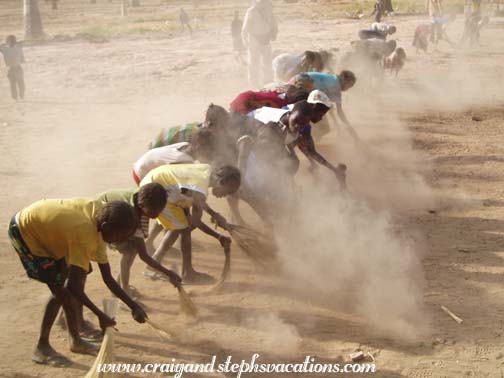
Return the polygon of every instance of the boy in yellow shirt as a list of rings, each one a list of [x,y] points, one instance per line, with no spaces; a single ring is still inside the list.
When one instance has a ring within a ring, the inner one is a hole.
[[[39,338],[32,358],[33,362],[56,366],[67,365],[69,361],[53,349],[49,342],[51,328],[62,305],[65,313],[70,337],[70,350],[75,353],[96,354],[96,347],[84,341],[79,334],[75,301],[82,303],[98,317],[101,329],[115,325],[115,321],[102,312],[87,296],[81,287],[90,266],[90,261],[97,261],[104,282],[111,291],[131,308],[134,319],[141,323],[148,317],[143,309],[126,294],[112,277],[106,254],[106,243],[117,243],[125,241],[136,229],[138,220],[134,209],[128,203],[116,201],[106,204],[90,199],[45,199],[34,203],[20,211],[11,219],[8,230],[9,237],[29,277],[46,284],[52,293],[45,309]]]
[[[182,269],[182,278],[185,283],[207,283],[213,279],[206,274],[195,271],[192,265],[191,236],[191,231],[196,227],[219,240],[222,245],[230,242],[229,238],[219,235],[201,222],[201,218],[203,210],[213,217],[219,226],[225,229],[228,227],[225,219],[209,207],[206,201],[209,188],[212,187],[212,194],[217,197],[223,197],[236,192],[240,188],[241,178],[240,171],[236,167],[228,165],[213,169],[207,164],[176,164],[161,166],[150,171],[141,182],[140,186],[153,182],[161,184],[167,192],[167,205],[158,218],[158,222],[167,230],[172,231],[164,237],[153,258],[159,262],[163,253],[173,244],[179,235],[181,236],[181,244],[183,264]]]

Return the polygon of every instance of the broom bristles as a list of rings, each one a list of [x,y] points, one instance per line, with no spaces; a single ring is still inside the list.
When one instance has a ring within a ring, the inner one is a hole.
[[[146,322],[150,327],[158,336],[163,341],[169,339],[176,336],[170,331],[170,330],[163,327],[153,321],[149,319],[146,319]]]
[[[196,317],[198,314],[198,310],[194,303],[191,299],[187,292],[186,292],[182,286],[178,286],[180,287],[177,287],[179,296],[180,308],[182,313],[189,316]]]
[[[262,233],[249,227],[245,226],[232,225],[230,228],[231,237],[246,254],[250,258],[259,265],[265,268],[272,267],[270,266],[276,262],[276,256],[277,246],[273,240]]]

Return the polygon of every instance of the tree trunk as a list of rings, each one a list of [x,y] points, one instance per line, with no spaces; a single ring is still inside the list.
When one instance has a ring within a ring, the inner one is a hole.
[[[140,0],[131,0],[131,6],[134,7],[139,7],[140,5]]]
[[[90,0],[91,5],[92,4],[96,4],[96,0]]]
[[[127,15],[127,0],[122,0],[121,7],[121,16],[123,17]]]
[[[51,0],[52,9],[55,10],[59,9],[58,8],[58,1],[60,0]]]
[[[44,36],[43,27],[39,8],[38,4],[38,0],[24,0],[24,15],[25,39],[28,40],[42,39]]]

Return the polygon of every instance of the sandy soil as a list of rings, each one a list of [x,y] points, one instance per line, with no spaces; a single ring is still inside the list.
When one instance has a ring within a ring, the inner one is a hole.
[[[473,377],[503,377],[504,365],[504,287],[504,250],[502,246],[504,194],[500,184],[503,178],[504,91],[502,87],[504,47],[502,35],[504,20],[496,18],[482,35],[482,46],[473,51],[457,50],[443,44],[429,55],[417,54],[410,47],[413,28],[425,17],[396,16],[398,39],[410,58],[397,81],[387,76],[381,84],[364,79],[343,98],[348,114],[369,150],[358,150],[344,134],[333,133],[323,140],[323,152],[349,165],[349,186],[353,201],[371,209],[364,218],[369,223],[385,212],[394,231],[410,239],[408,250],[420,263],[415,292],[420,293],[418,331],[413,339],[404,340],[399,328],[379,326],[395,318],[393,313],[371,308],[355,310],[351,298],[337,302],[338,294],[322,297],[306,288],[299,275],[276,278],[258,272],[240,250],[234,248],[232,276],[222,293],[194,297],[201,313],[198,323],[186,325],[180,317],[176,292],[165,283],[149,281],[142,276],[143,264],[135,264],[131,282],[142,294],[141,300],[154,320],[179,331],[180,340],[162,341],[144,325],[134,323],[126,310],[119,313],[116,351],[119,362],[208,362],[212,356],[249,359],[253,353],[260,353],[262,361],[299,361],[309,354],[324,362],[348,361],[348,354],[359,348],[374,355],[379,372],[367,376],[388,378]],[[4,223],[19,209],[42,197],[88,196],[106,189],[131,186],[130,167],[159,128],[201,119],[209,102],[226,105],[238,92],[247,88],[245,70],[234,62],[227,23],[216,26],[196,30],[193,36],[157,33],[114,38],[100,45],[81,40],[43,44],[25,47],[26,100],[15,104],[8,96],[7,80],[0,80],[0,141],[3,153],[0,169],[4,184],[0,197],[0,210]],[[2,324],[0,377],[83,377],[94,358],[69,353],[65,333],[56,326],[52,334],[53,346],[76,363],[64,371],[32,364],[30,358],[48,291],[45,287],[27,278],[4,233],[0,235],[2,270],[0,277],[0,320]],[[312,47],[344,47],[369,20],[317,19],[314,3],[304,2],[293,6],[279,3],[280,33],[274,48],[296,51]],[[195,233],[195,266],[217,275],[224,260],[218,244]],[[403,259],[401,247],[393,254],[371,243],[380,244],[381,235],[365,241],[377,255],[383,252],[379,274],[388,290],[401,292],[402,281],[386,276]],[[324,275],[324,285],[334,290],[352,286],[367,278],[357,270],[352,275],[338,265],[346,245],[340,245],[331,258],[334,279]],[[49,15],[49,30],[72,31],[90,5],[81,5],[82,11],[73,17],[62,1],[60,15]],[[14,14],[19,10],[13,2],[1,2],[0,17],[11,21],[0,28],[2,34],[19,31]],[[89,295],[98,303],[109,294],[96,272],[89,278]],[[371,232],[358,222],[347,224],[345,239],[363,238]],[[329,215],[319,214],[323,231],[345,216],[331,210]],[[439,309],[443,304],[465,320],[460,326]],[[227,17],[232,7],[227,1],[211,13]],[[305,252],[304,259],[316,259],[317,243]],[[118,272],[118,255],[110,251],[111,265]],[[459,36],[463,20],[457,20],[451,32]],[[166,266],[180,263],[177,256],[165,259]],[[226,214],[224,203],[212,199],[212,203]],[[398,294],[394,306],[402,307],[403,294]],[[176,6],[164,6],[162,12],[175,13]],[[309,174],[303,170],[301,181],[309,184]],[[196,294],[205,288],[189,288]],[[375,310],[383,318],[372,319]]]

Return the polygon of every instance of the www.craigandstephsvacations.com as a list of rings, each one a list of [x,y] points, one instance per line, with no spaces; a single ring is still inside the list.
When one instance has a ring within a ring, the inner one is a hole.
[[[282,362],[278,363],[259,363],[260,355],[256,353],[248,360],[233,361],[232,356],[227,356],[225,361],[217,364],[217,356],[213,356],[211,361],[207,363],[192,363],[176,362],[176,359],[172,359],[171,363],[131,364],[100,364],[96,367],[98,372],[109,373],[164,373],[173,374],[172,377],[179,378],[185,374],[196,373],[206,373],[210,374],[221,373],[234,373],[237,378],[241,377],[248,373],[272,374],[275,373],[308,374],[312,373],[321,374],[325,373],[329,374],[340,373],[374,373],[376,369],[375,363],[318,363],[314,357],[306,356],[303,362],[295,363],[291,362],[287,363]]]

